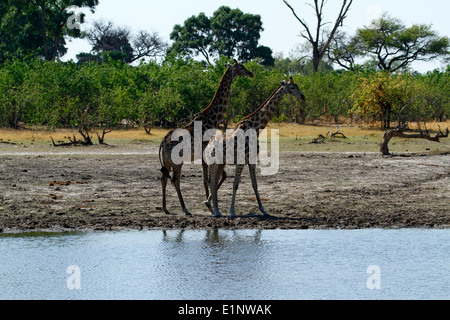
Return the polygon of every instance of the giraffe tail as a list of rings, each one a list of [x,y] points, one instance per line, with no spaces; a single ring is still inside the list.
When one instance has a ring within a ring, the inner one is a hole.
[[[164,143],[163,141],[160,145],[159,152],[159,158],[161,167],[160,171],[162,172],[163,176],[163,177],[168,178],[171,180],[170,174],[166,167],[163,164],[162,158],[161,155],[163,144]]]

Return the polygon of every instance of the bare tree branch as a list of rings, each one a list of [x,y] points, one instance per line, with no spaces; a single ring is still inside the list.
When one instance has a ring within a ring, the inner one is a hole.
[[[299,17],[293,7],[289,4],[287,0],[282,0],[285,4],[292,12],[294,16],[300,23],[305,30],[307,35],[305,35],[302,31],[301,36],[311,43],[313,50],[312,58],[313,62],[313,71],[318,71],[319,65],[325,54],[339,27],[343,26],[343,22],[347,15],[349,10],[354,0],[343,0],[342,6],[331,32],[326,35],[322,28],[330,22],[323,22],[323,10],[328,0],[314,0],[314,5],[308,3],[307,5],[314,9],[317,21],[315,37],[313,35],[306,21]]]
[[[288,7],[292,12],[294,16],[302,25],[305,29],[308,35],[308,37],[302,35],[304,38],[311,42],[314,41],[308,26],[306,22],[300,18],[298,16],[293,8],[287,1],[288,0],[283,0],[283,1]]]
[[[94,21],[93,27],[86,33],[89,41],[92,46],[92,52],[98,55],[104,52],[119,52],[123,54],[122,60],[127,63],[131,63],[139,59],[146,57],[153,58],[164,54],[168,45],[161,39],[158,33],[150,33],[146,31],[140,31],[134,37],[129,29],[130,28],[115,26],[112,21]]]
[[[144,57],[154,57],[163,55],[167,47],[161,38],[158,33],[154,33],[150,34],[149,32],[144,31],[140,31],[135,38],[133,42],[134,55],[130,62],[132,62]]]

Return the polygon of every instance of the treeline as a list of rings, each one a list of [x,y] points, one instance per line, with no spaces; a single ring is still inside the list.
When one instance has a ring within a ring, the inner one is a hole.
[[[220,58],[215,64],[209,65],[190,59],[168,55],[162,63],[151,62],[133,66],[111,59],[103,64],[47,61],[38,58],[7,61],[0,66],[0,126],[15,128],[37,125],[47,126],[51,128],[66,127],[88,130],[95,128],[115,128],[125,126],[161,125],[167,127],[177,127],[187,123],[199,112],[208,106],[226,69],[225,64],[231,62],[228,58]],[[322,116],[338,121],[339,117],[351,118],[355,121],[381,121],[386,128],[393,121],[415,121],[444,120],[450,116],[450,67],[444,72],[435,71],[424,74],[394,74],[371,71],[352,71],[304,74],[297,72],[293,73],[281,67],[266,67],[254,60],[245,65],[254,74],[255,78],[237,78],[233,84],[231,101],[226,120],[230,122],[237,121],[257,108],[277,87],[282,80],[292,76],[307,98],[307,102],[300,102],[290,97],[284,98],[272,121],[304,123]]]

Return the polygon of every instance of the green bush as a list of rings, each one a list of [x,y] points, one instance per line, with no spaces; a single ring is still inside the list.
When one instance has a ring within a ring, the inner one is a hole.
[[[41,59],[9,61],[0,66],[0,126],[16,128],[20,125],[44,125],[52,128],[61,127],[85,128],[98,127],[114,128],[123,125],[142,125],[149,122],[170,127],[180,126],[191,120],[195,114],[208,107],[230,60],[222,57],[212,66],[194,60],[168,55],[165,60],[159,63],[153,62],[132,66],[112,60],[102,64],[46,61]],[[392,105],[392,121],[400,117],[408,121],[443,120],[450,116],[450,68],[444,72],[435,71],[424,74],[405,74],[385,75],[374,72],[346,72],[316,73],[305,76],[298,73],[286,74],[284,69],[263,66],[256,59],[245,66],[255,74],[254,78],[239,77],[234,81],[227,117],[228,121],[235,122],[259,107],[282,82],[292,76],[307,98],[306,102],[300,102],[289,96],[283,100],[273,116],[274,121],[294,121],[300,123],[325,115],[335,119],[356,114],[367,120],[380,119],[382,104],[387,101]],[[388,100],[383,101],[374,97],[381,83],[385,84],[384,91]]]

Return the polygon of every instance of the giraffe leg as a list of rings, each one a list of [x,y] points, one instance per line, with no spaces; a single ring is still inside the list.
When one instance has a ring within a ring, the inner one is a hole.
[[[258,202],[259,210],[262,212],[263,216],[269,216],[269,215],[265,210],[261,201],[257,185],[256,172],[256,164],[249,164],[249,168],[251,180],[252,182],[252,186],[254,190],[257,201]]]
[[[212,196],[208,194],[210,193],[208,191],[207,196],[207,201],[204,202],[204,203],[208,208],[212,215],[214,213],[211,206],[211,202]],[[223,183],[226,179],[227,178],[227,174],[226,173],[223,169],[221,179],[216,188],[217,188],[217,192],[218,191]],[[206,182],[206,187],[208,186],[208,182]]]
[[[230,217],[236,217],[234,208],[235,206],[236,193],[239,185],[242,172],[244,165],[240,164],[237,164],[235,170],[235,177],[233,185],[233,191],[231,204],[230,209]]]
[[[222,172],[222,174],[221,179],[219,183],[217,188],[220,189],[220,188],[223,183],[227,178],[227,175],[224,169]]]
[[[181,178],[181,174],[182,164],[178,165],[174,165],[173,168],[173,174],[172,183],[174,186],[177,192],[181,207],[186,216],[191,216],[191,214],[187,209],[184,202],[182,195],[180,186]]]
[[[216,217],[221,217],[221,214],[218,208],[218,196],[217,196],[219,184],[219,178],[223,171],[225,166],[224,164],[212,164],[209,168],[209,175],[210,183],[211,195],[209,200],[213,199],[212,200],[213,204],[212,213]]]
[[[166,192],[167,180],[168,180],[170,176],[169,174],[171,167],[170,165],[164,165],[161,170],[162,172],[161,182],[162,184],[162,210],[167,214],[172,214],[167,210],[166,201]]]
[[[212,210],[210,202],[211,198],[210,194],[209,193],[209,186],[208,179],[209,181],[208,174],[208,166],[205,161],[202,162],[203,172],[203,180],[205,191],[206,199],[208,200],[204,201],[204,203],[208,208],[211,213],[213,213]]]

